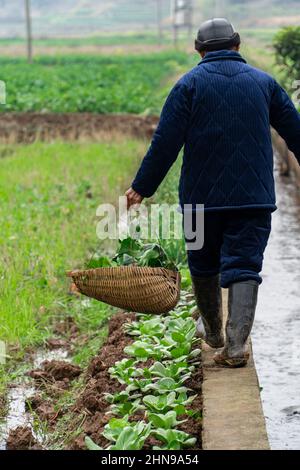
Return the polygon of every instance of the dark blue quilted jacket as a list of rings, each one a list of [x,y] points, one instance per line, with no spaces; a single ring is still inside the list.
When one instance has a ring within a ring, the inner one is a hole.
[[[160,121],[152,142],[132,185],[133,189],[144,197],[152,196],[164,178],[184,145],[184,152],[179,192],[181,204],[205,204],[206,210],[213,210],[243,208],[261,208],[276,209],[273,169],[273,154],[270,127],[270,123],[286,141],[288,146],[300,163],[300,116],[287,94],[271,76],[247,64],[238,52],[225,50],[207,54],[200,64],[180,79],[169,95],[162,112]]]

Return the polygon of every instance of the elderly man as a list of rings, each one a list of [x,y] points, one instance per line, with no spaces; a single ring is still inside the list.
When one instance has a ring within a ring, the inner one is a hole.
[[[213,348],[223,348],[215,354],[215,363],[225,367],[240,367],[246,365],[248,360],[247,341],[251,331],[254,319],[264,253],[271,230],[271,215],[276,208],[273,168],[273,155],[270,124],[276,129],[300,163],[300,116],[287,94],[271,76],[247,64],[239,52],[240,36],[226,19],[216,18],[205,22],[201,25],[195,45],[202,58],[200,64],[182,77],[172,90],[164,106],[159,124],[150,147],[130,188],[126,193],[129,207],[153,195],[184,146],[184,152],[180,184],[180,203],[184,213],[185,204],[191,205],[196,212],[198,204],[205,204],[205,241],[202,249],[188,252],[188,260],[200,316],[197,325],[199,335]],[[221,287],[229,288],[228,315],[225,340],[223,335]]]

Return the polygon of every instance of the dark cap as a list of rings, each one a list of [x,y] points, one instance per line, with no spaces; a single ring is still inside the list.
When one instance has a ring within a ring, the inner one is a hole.
[[[200,27],[197,37],[195,41],[195,47],[199,52],[204,51],[213,51],[231,48],[240,45],[240,37],[231,23],[227,19],[223,18],[214,18],[204,22]]]

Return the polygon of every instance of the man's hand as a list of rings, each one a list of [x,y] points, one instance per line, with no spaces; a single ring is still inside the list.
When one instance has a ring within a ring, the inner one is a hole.
[[[144,198],[139,194],[131,188],[126,191],[125,195],[127,198],[127,210],[129,210],[131,206],[138,204],[141,204]]]

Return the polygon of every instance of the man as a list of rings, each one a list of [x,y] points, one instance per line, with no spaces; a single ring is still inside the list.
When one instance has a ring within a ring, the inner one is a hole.
[[[163,109],[160,121],[149,150],[130,188],[126,193],[129,207],[154,194],[183,147],[184,153],[180,185],[180,202],[183,209],[185,204],[205,204],[205,241],[202,250],[188,252],[188,260],[200,316],[197,326],[199,334],[210,347],[223,349],[215,354],[215,361],[219,366],[236,367],[246,366],[248,360],[247,343],[253,324],[257,302],[258,288],[262,281],[259,274],[262,268],[263,257],[271,229],[271,213],[276,210],[273,170],[273,157],[270,124],[277,130],[300,163],[300,116],[286,93],[271,76],[247,64],[239,53],[240,36],[226,19],[217,18],[205,22],[201,25],[195,45],[202,58],[200,64],[180,79],[170,94]],[[223,337],[221,287],[229,288],[228,317],[225,342]]]

